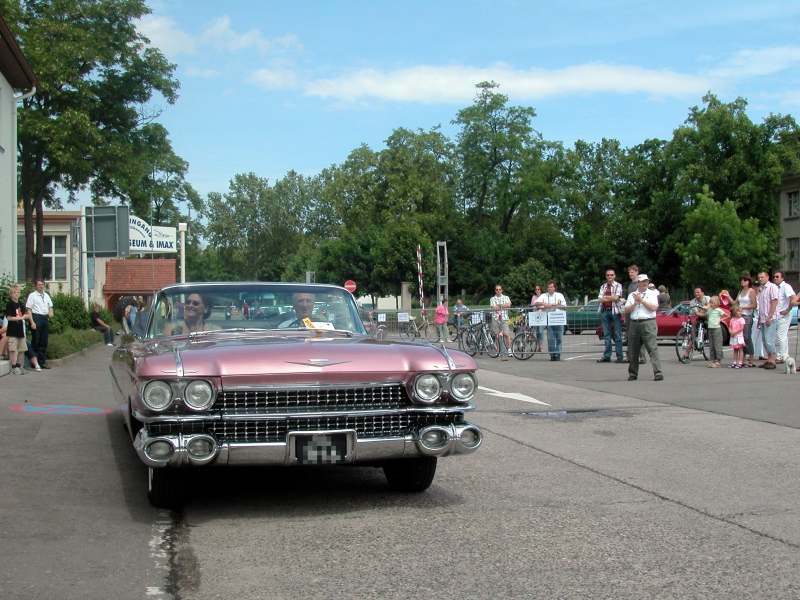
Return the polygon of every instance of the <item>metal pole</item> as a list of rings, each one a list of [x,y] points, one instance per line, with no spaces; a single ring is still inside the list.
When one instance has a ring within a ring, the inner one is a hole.
[[[80,249],[81,263],[80,269],[81,273],[81,298],[87,308],[88,308],[88,277],[87,254],[86,225],[86,207],[81,207],[80,232],[80,241],[81,245]]]
[[[187,223],[183,222],[178,223],[178,230],[180,234],[180,282],[185,283],[186,279],[185,275],[186,265],[185,261],[186,253],[186,237]]]

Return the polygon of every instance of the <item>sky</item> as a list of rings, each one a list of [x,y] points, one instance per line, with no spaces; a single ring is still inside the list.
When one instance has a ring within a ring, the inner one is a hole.
[[[343,160],[362,143],[378,151],[395,128],[428,129],[439,125],[453,139],[458,130],[451,123],[458,111],[472,103],[478,81],[495,80],[512,105],[533,106],[537,113],[532,125],[547,139],[571,143],[616,138],[628,147],[652,137],[668,138],[709,90],[726,102],[740,96],[749,100],[749,116],[757,122],[769,113],[800,114],[800,2],[718,0],[654,2],[640,0],[504,1],[362,1],[350,0],[264,1],[150,0],[151,14],[138,21],[138,29],[175,64],[181,87],[176,104],[155,101],[176,152],[190,163],[188,180],[202,194],[227,191],[232,176],[250,171],[273,181],[292,169],[309,176]]]

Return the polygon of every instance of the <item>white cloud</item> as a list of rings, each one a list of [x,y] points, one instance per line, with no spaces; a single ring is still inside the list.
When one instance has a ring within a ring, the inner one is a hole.
[[[171,18],[149,14],[138,20],[137,30],[150,40],[152,46],[157,47],[168,56],[172,57],[182,54],[193,54],[198,48],[193,37],[179,28]]]
[[[302,45],[294,34],[288,34],[271,39],[264,37],[259,30],[254,29],[244,32],[234,30],[229,16],[223,16],[214,20],[203,32],[203,38],[215,47],[229,51],[236,51],[253,48],[261,52],[266,52],[272,50],[294,50],[301,49]]]
[[[576,93],[643,93],[655,96],[695,96],[708,90],[711,82],[705,77],[625,65],[583,64],[554,70],[538,69],[521,70],[502,65],[485,68],[462,66],[419,66],[389,71],[366,69],[335,78],[311,81],[305,87],[305,92],[309,95],[351,102],[367,99],[413,102],[464,102],[474,98],[476,83],[490,79],[499,83],[502,91],[517,100],[541,98]]]
[[[709,72],[713,77],[725,79],[737,79],[749,77],[771,75],[800,65],[800,46],[781,46],[761,49],[746,49],[738,52]]]
[[[250,81],[265,89],[271,90],[274,89],[288,89],[294,87],[297,83],[297,77],[295,73],[289,69],[269,68],[265,68],[255,71],[250,77]]]
[[[185,72],[187,76],[192,77],[205,79],[209,79],[214,78],[220,75],[220,73],[218,70],[211,68],[187,67]]]

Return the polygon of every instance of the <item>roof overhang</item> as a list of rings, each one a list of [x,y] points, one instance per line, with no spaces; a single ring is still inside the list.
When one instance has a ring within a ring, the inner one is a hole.
[[[36,78],[30,66],[16,41],[14,36],[4,19],[0,15],[0,72],[14,89],[29,91],[36,86]]]

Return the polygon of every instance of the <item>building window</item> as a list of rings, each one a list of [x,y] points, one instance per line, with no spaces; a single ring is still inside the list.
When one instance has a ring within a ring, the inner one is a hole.
[[[800,190],[795,190],[787,193],[788,217],[800,217]]]
[[[800,238],[788,238],[786,241],[787,259],[787,271],[792,271],[796,272],[800,271]]]
[[[44,236],[44,240],[42,258],[42,275],[45,280],[63,281],[67,279],[66,266],[66,236]]]

